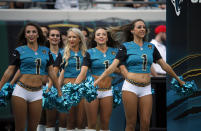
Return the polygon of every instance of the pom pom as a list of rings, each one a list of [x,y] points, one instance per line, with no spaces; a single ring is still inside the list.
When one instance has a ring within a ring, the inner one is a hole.
[[[56,100],[56,107],[55,105],[56,109],[60,112],[63,112],[68,113],[68,112],[71,108],[72,107],[72,103],[67,99],[65,99],[62,95],[61,97],[57,97]]]
[[[12,95],[13,89],[14,91],[14,86],[13,86],[9,83],[5,83],[0,92],[0,106],[4,106],[3,107],[7,106],[8,102],[8,99],[9,101]]]
[[[196,91],[198,90],[197,86],[194,80],[190,81],[186,81],[184,85],[180,86],[179,82],[174,78],[173,78],[171,82],[171,86],[170,88],[174,90],[179,96],[187,96],[191,95]],[[182,76],[180,76],[178,77],[182,80],[184,80]]]
[[[83,95],[85,89],[83,84],[82,83],[80,84],[73,84],[69,82],[70,83],[68,83],[62,87],[62,91],[64,98],[70,102],[71,102],[71,104],[75,106],[80,102],[83,97],[84,93]]]
[[[97,93],[98,86],[94,87],[94,78],[90,75],[88,76],[87,77],[84,83],[85,88],[84,95],[84,96],[88,102],[90,102],[94,100],[94,98],[95,100],[98,94]]]
[[[112,86],[111,89],[112,87],[113,99],[113,108],[117,107],[119,104],[120,106],[120,104],[122,100],[122,94],[121,90],[117,87]]]
[[[56,104],[56,100],[58,93],[57,94],[57,89],[52,86],[49,90],[47,93],[47,91],[48,87],[46,86],[44,86],[43,91],[43,108],[46,109],[54,109]]]
[[[56,88],[52,86],[47,93],[48,86],[47,88],[47,86],[43,88],[43,108],[46,109],[55,109],[55,108],[60,112],[65,112],[67,113],[70,109],[72,106],[72,104],[68,98],[65,98],[65,92],[63,89],[62,92],[63,96],[59,97],[58,96],[58,92]]]

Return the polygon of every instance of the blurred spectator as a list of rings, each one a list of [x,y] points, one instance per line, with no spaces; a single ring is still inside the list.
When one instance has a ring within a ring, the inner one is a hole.
[[[147,7],[154,8],[152,7],[158,8],[159,5],[157,4],[146,4]],[[158,0],[143,0],[146,2],[156,2]]]
[[[15,9],[24,9],[24,4],[25,6],[24,2],[10,2],[10,8]]]
[[[78,10],[79,8],[79,0],[56,0],[55,7],[57,9],[71,9]]]
[[[148,8],[158,8],[165,9],[166,7],[166,2],[165,4],[166,0],[114,0],[116,1],[120,1],[135,2],[139,2],[141,3],[137,3],[131,4],[132,3],[124,4],[116,4],[113,6],[118,7],[128,7],[138,9],[143,8],[141,9]],[[148,2],[159,2],[157,1],[162,1],[165,3],[163,4],[156,4],[158,3],[151,4],[145,3]]]
[[[127,4],[115,4],[116,7],[123,7],[136,8],[137,9],[138,8],[142,8],[147,6],[147,4],[139,3],[131,4],[133,3],[129,3]],[[115,0],[117,1],[121,1],[134,2],[145,2],[149,0]]]
[[[147,7],[154,8],[166,9],[166,0],[146,0],[144,1],[151,2],[164,2],[161,4],[156,4],[158,3],[152,4],[147,5]]]
[[[32,0],[32,1],[31,5],[26,6],[28,7],[24,6],[27,8],[35,8],[38,9],[36,8],[42,9],[46,9],[47,7],[45,6],[47,5],[41,2],[48,2],[48,0]]]
[[[164,61],[166,61],[166,47],[164,43],[165,43],[166,39],[166,26],[164,25],[160,25],[155,28],[155,33],[156,35],[154,39],[152,39],[150,43],[153,43],[156,47],[161,55]],[[152,65],[154,69],[158,76],[163,76],[167,73],[157,64],[153,63]]]
[[[34,0],[30,1],[30,0],[26,2],[10,2],[10,8],[17,9],[22,9],[37,8],[41,8],[45,9],[46,8],[46,4],[42,3],[38,3],[41,2],[48,2],[48,0]]]
[[[0,2],[0,9],[8,9],[10,6],[8,2]]]
[[[46,5],[47,9],[55,9],[55,4],[56,0],[47,0],[47,2],[51,3]]]
[[[164,2],[163,4],[159,4],[158,8],[159,7],[161,9],[166,9],[166,0],[159,0],[157,1]]]
[[[133,4],[134,9],[135,8],[139,8],[146,7],[148,5],[139,3],[137,4]],[[135,1],[144,1],[145,2],[147,0],[132,0]]]
[[[113,6],[118,7],[128,7],[133,8],[133,4],[116,4]],[[125,1],[129,2],[133,2],[133,0],[113,0],[116,1],[124,1],[127,2]]]
[[[23,9],[26,7],[24,6],[31,3],[27,2],[28,3],[20,2],[0,2],[0,9],[9,9],[7,8],[14,9]]]
[[[100,9],[111,9],[113,6],[113,4],[109,3],[105,4],[94,4],[93,7]],[[96,2],[111,2],[114,0],[93,0]]]

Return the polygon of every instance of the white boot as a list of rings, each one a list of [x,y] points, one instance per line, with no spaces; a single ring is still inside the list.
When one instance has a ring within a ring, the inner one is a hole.
[[[85,129],[85,131],[96,131],[96,129]]]
[[[46,128],[46,131],[55,131],[55,128],[53,127],[49,128]]]
[[[43,125],[39,124],[37,127],[37,131],[45,131],[46,127],[47,126]]]
[[[59,127],[59,131],[69,131],[65,128]]]

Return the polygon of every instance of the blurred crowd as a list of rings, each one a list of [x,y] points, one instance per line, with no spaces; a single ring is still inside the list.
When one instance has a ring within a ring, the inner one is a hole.
[[[32,8],[49,9],[73,9],[77,10],[82,9],[163,9],[161,10],[166,9],[166,0],[96,0],[92,1],[88,0],[26,0],[21,1],[19,0],[14,1],[12,2],[4,1],[0,2],[0,9],[28,9]]]

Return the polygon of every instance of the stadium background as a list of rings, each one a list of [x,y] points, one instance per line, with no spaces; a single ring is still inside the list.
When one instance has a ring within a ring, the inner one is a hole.
[[[30,21],[38,22],[36,23],[45,25],[54,26],[60,27],[63,30],[67,29],[71,27],[85,26],[92,30],[98,26],[116,26],[128,23],[135,19],[140,18],[145,20],[150,32],[148,36],[149,42],[154,36],[154,29],[157,25],[162,24],[166,24],[166,11],[155,11],[151,10],[133,11],[95,11],[91,12],[91,11],[87,12],[79,11],[52,11],[48,12],[47,10],[8,10],[4,9],[0,11],[0,39],[1,43],[0,54],[0,58],[1,62],[0,63],[1,67],[0,68],[0,76],[2,76],[4,71],[7,67],[9,62],[9,55],[12,50],[16,47],[16,41],[17,35],[23,25]],[[151,126],[151,130],[166,130],[166,110],[165,103],[166,105],[165,84],[165,79],[156,79],[153,81],[156,91],[154,97],[154,103],[152,119]],[[122,104],[114,110],[111,118],[111,122],[110,127],[115,131],[122,131],[125,126],[125,120],[123,108]],[[10,106],[0,109],[0,113],[1,125],[3,125],[7,122],[12,121],[13,118],[12,113]],[[139,127],[136,128],[139,129]]]

